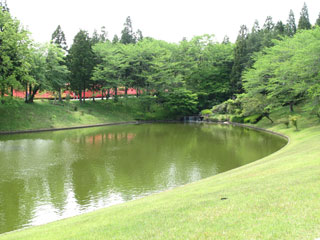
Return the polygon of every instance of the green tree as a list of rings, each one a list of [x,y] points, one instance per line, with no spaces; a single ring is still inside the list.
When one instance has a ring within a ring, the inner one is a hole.
[[[143,40],[143,35],[141,30],[139,29],[138,29],[135,35],[136,37],[136,41],[138,42]]]
[[[162,94],[161,98],[162,97],[164,102],[164,106],[165,106],[167,110],[168,108],[169,116],[178,119],[184,116],[193,115],[199,112],[197,107],[198,103],[197,94],[195,94],[188,90],[182,88],[178,89],[177,89],[172,92]]]
[[[272,40],[276,38],[275,33],[275,26],[273,22],[273,20],[271,16],[268,16],[265,21],[262,31],[263,31],[263,41],[262,43],[263,47],[269,47],[273,46],[273,42]]]
[[[319,14],[315,24],[316,26],[320,26],[320,12]]]
[[[243,92],[241,74],[242,76],[242,72],[245,68],[245,66],[248,61],[247,46],[248,30],[246,26],[245,25],[241,25],[239,33],[236,41],[236,45],[234,49],[234,63],[232,68],[231,77],[231,89],[232,93],[236,94],[241,93]]]
[[[1,10],[4,11],[9,12],[10,11],[8,7],[7,2],[6,0],[5,1],[1,0],[0,3]]]
[[[300,30],[305,29],[309,29],[311,28],[311,24],[309,20],[308,8],[307,7],[306,3],[304,3],[303,7],[300,13],[300,16],[298,24],[298,29]]]
[[[93,68],[94,61],[93,60],[94,55],[92,51],[90,38],[87,32],[83,30],[80,30],[75,37],[72,45],[70,49],[67,57],[68,67],[71,74],[70,78],[71,88],[79,94],[80,98],[80,102],[82,103],[82,92],[85,97],[86,88],[87,89],[89,84]],[[85,98],[83,98],[83,102],[85,102]]]
[[[286,26],[285,27],[285,31],[286,35],[291,37],[295,34],[297,30],[294,14],[292,10],[290,10],[289,15]]]
[[[285,33],[285,26],[282,21],[278,21],[275,26],[274,30],[276,35],[279,36],[283,36]]]
[[[132,23],[131,20],[130,16],[128,16],[124,24],[124,28],[121,33],[120,43],[126,44],[135,43],[136,43],[136,37],[133,31]]]
[[[112,40],[112,43],[115,44],[119,42],[119,39],[117,35],[115,34]]]
[[[68,48],[64,32],[62,30],[60,25],[58,25],[56,29],[53,33],[51,37],[52,44],[53,43],[58,45],[58,46],[66,51],[67,51]]]
[[[290,110],[294,111],[294,105],[308,98],[308,93],[311,87],[319,85],[318,77],[320,72],[320,62],[317,60],[320,53],[320,48],[318,43],[320,39],[320,28],[315,29],[298,33],[291,38],[286,38],[282,41],[277,41],[275,46],[267,49],[262,53],[256,56],[256,61],[252,69],[246,71],[243,77],[245,83],[244,87],[248,96],[255,96],[258,94],[265,96],[268,101],[264,101],[264,104],[269,102],[267,108],[272,109],[284,106],[290,106]]]
[[[61,101],[61,88],[65,87],[66,84],[68,80],[69,71],[66,65],[64,52],[58,45],[54,44],[51,44],[47,45],[47,52],[46,65],[47,63],[46,76],[48,82],[49,82],[51,90],[56,91],[59,93],[59,101]]]
[[[47,72],[47,54],[48,52],[46,46],[42,45],[37,45],[33,47],[31,55],[29,60],[30,64],[30,73],[29,71],[30,78],[28,88],[26,88],[26,103],[33,103],[34,98],[37,93],[39,90],[50,89],[50,85],[48,81],[46,76]]]
[[[8,92],[10,88],[13,92],[13,88],[20,88],[24,85],[28,84],[29,79],[27,76],[30,68],[30,64],[27,60],[30,53],[30,48],[31,42],[29,38],[29,33],[22,28],[19,21],[12,18],[9,12],[2,10],[0,13],[0,93],[2,97]]]

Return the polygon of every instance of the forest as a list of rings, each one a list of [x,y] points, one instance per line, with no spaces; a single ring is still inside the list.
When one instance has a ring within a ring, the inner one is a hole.
[[[241,24],[236,43],[230,42],[227,35],[222,42],[217,42],[213,33],[194,37],[190,40],[183,39],[178,43],[170,43],[150,37],[144,37],[142,31],[133,29],[131,17],[127,17],[120,35],[109,39],[105,26],[91,34],[81,29],[74,38],[71,47],[67,46],[65,35],[60,24],[53,33],[50,43],[37,43],[31,40],[31,35],[15,17],[11,15],[9,7],[1,1],[0,20],[0,92],[1,104],[10,104],[14,90],[25,91],[25,103],[33,103],[35,94],[41,91],[50,91],[56,93],[61,102],[61,92],[67,89],[79,95],[79,101],[84,104],[83,93],[87,91],[100,92],[108,101],[120,101],[117,93],[118,89],[124,89],[126,99],[128,88],[137,89],[136,99],[145,103],[145,110],[149,111],[152,104],[166,110],[171,119],[187,115],[195,115],[201,113],[214,121],[211,113],[227,117],[218,120],[243,122],[249,117],[249,121],[253,123],[264,117],[269,118],[270,112],[288,105],[293,113],[297,103],[306,102],[310,113],[320,117],[320,74],[320,15],[314,24],[310,23],[307,4],[302,7],[297,24],[293,11],[289,11],[288,19],[285,23],[281,21],[275,22],[269,15],[261,27],[258,21],[254,21],[252,28]],[[109,100],[111,89],[115,95]]]

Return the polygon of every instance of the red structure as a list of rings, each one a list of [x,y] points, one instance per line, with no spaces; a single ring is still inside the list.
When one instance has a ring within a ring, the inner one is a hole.
[[[53,99],[55,98],[53,92],[48,91],[44,91],[42,92],[38,92],[35,96],[34,98],[37,99]],[[67,91],[62,92],[62,98],[67,98],[65,97],[69,94],[72,99],[78,99],[80,95],[76,95],[74,92],[66,90]],[[26,92],[22,91],[13,90],[13,95],[14,97],[25,98],[25,93]],[[88,98],[92,98],[93,96],[93,92],[91,91],[86,91],[85,94],[86,95],[82,94],[82,97]],[[130,88],[127,90],[127,94],[130,95],[135,95],[137,94],[137,90],[132,88]],[[94,93],[94,97],[99,98],[103,97],[102,96],[102,91],[97,91],[95,92]],[[119,88],[117,93],[119,96],[124,95],[125,95],[125,91]],[[111,97],[115,95],[115,93],[111,88],[109,93]],[[107,91],[105,91],[103,95],[104,95],[104,98],[107,95]]]

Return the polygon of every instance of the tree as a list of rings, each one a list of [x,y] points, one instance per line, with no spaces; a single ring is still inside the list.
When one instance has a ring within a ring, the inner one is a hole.
[[[223,44],[229,44],[230,42],[230,38],[226,35],[225,35],[223,40],[222,43]]]
[[[8,93],[10,87],[13,92],[13,88],[20,88],[24,85],[28,84],[29,79],[27,76],[29,71],[30,65],[28,61],[28,57],[30,53],[30,48],[31,42],[29,38],[29,33],[22,28],[19,21],[12,18],[9,12],[2,10],[0,13],[0,93],[2,97],[4,94]]]
[[[241,93],[243,92],[241,76],[242,75],[242,71],[245,69],[245,65],[248,61],[247,46],[248,30],[246,26],[245,25],[241,25],[239,33],[236,41],[236,45],[234,49],[234,63],[232,68],[231,77],[231,90],[234,94]]]
[[[91,47],[91,42],[88,34],[85,30],[80,30],[75,37],[72,45],[70,49],[67,57],[68,67],[71,74],[70,78],[71,88],[79,93],[80,98],[80,102],[82,103],[82,92],[85,98],[85,93],[87,88],[88,87],[92,72],[94,66],[93,65],[94,62],[93,59],[94,56]],[[83,101],[85,101],[84,97]]]
[[[62,30],[60,25],[58,25],[56,29],[53,33],[51,39],[52,43],[57,44],[58,46],[66,51],[67,51],[68,48],[64,32]]]
[[[47,70],[47,66],[46,62],[47,56],[47,51],[48,53],[46,46],[42,45],[37,45],[33,47],[31,54],[30,61],[29,59],[30,65],[30,73],[29,71],[30,78],[29,85],[26,89],[26,103],[33,103],[34,97],[37,93],[39,90],[46,89],[50,89],[50,85],[48,81],[46,76]]]
[[[7,5],[7,1],[5,0],[6,1],[1,0],[0,2],[0,6],[3,12],[4,11],[9,12],[9,9]]]
[[[258,93],[267,100],[262,102],[264,104],[269,102],[268,107],[271,110],[279,107],[290,106],[290,110],[294,112],[294,105],[307,98],[311,88],[318,89],[319,82],[318,77],[320,73],[320,62],[317,60],[320,53],[320,48],[318,43],[320,39],[320,29],[316,28],[312,30],[303,31],[296,34],[291,38],[287,37],[282,41],[277,41],[274,47],[266,49],[261,53],[256,56],[256,61],[252,69],[245,72],[243,76],[244,82],[244,87],[248,97],[252,96],[252,101],[256,101],[253,99]],[[317,96],[317,90],[312,92],[311,96]]]
[[[121,48],[121,44],[111,44],[109,41],[104,43],[99,43],[93,46],[93,50],[95,54],[101,58],[101,62],[94,67],[92,77],[91,79],[96,82],[102,82],[104,86],[108,89],[113,88],[115,93],[115,101],[117,101],[117,88],[121,85],[122,81],[122,76],[127,64],[125,57]]]
[[[65,63],[65,57],[64,52],[58,45],[54,44],[51,44],[47,45],[47,50],[46,65],[47,63],[46,76],[47,80],[50,86],[50,89],[54,91],[58,91],[59,95],[59,101],[61,101],[61,88],[62,88],[66,85],[68,78],[69,71]]]
[[[319,14],[315,24],[316,26],[320,26],[320,12]]]
[[[278,21],[276,25],[275,26],[274,30],[276,35],[279,36],[283,36],[285,33],[285,26],[282,21]]]
[[[272,40],[276,38],[274,28],[275,30],[275,26],[274,24],[271,16],[268,16],[265,21],[263,28],[263,40],[262,45],[265,47],[269,47],[273,46],[273,42]]]
[[[112,40],[112,43],[115,44],[119,42],[119,39],[117,35],[115,34]]]
[[[162,98],[164,99],[164,104],[169,113],[170,113],[171,117],[173,116],[176,118],[196,114],[198,111],[197,107],[198,103],[197,94],[192,93],[192,92],[182,88],[178,89],[177,89],[172,92],[162,94]]]
[[[291,37],[296,33],[297,29],[295,21],[295,19],[293,11],[290,9],[289,15],[286,26],[285,27],[285,31],[286,35]]]
[[[120,43],[126,44],[135,43],[136,43],[136,37],[133,31],[133,29],[131,19],[129,15],[126,19],[126,22],[124,24],[124,28],[121,33]]]
[[[136,37],[136,41],[138,42],[143,40],[143,35],[141,30],[139,29],[138,29],[135,35]]]
[[[304,3],[303,7],[300,13],[300,16],[298,26],[299,31],[301,29],[309,29],[311,28],[311,24],[309,20],[308,8],[307,7],[306,3]]]

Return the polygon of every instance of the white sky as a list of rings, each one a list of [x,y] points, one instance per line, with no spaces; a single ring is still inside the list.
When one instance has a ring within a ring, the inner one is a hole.
[[[89,31],[90,35],[95,28],[99,31],[102,26],[105,26],[108,33],[108,38],[112,39],[114,34],[120,35],[124,23],[127,16],[131,17],[134,30],[141,29],[144,36],[148,36],[170,42],[179,42],[184,37],[191,38],[196,35],[209,34],[215,34],[217,40],[221,42],[225,34],[229,36],[231,41],[235,41],[237,35],[241,24],[245,24],[251,29],[256,18],[262,26],[267,16],[272,16],[274,23],[281,19],[285,24],[288,17],[290,9],[294,10],[296,21],[298,21],[301,9],[305,0],[89,0],[7,0],[7,3],[13,16],[20,20],[32,33],[33,38],[38,42],[45,42],[51,40],[51,35],[59,23],[66,35],[67,41],[70,46],[76,33],[81,29]],[[320,0],[306,0],[309,12],[310,22],[314,24],[320,11]]]

